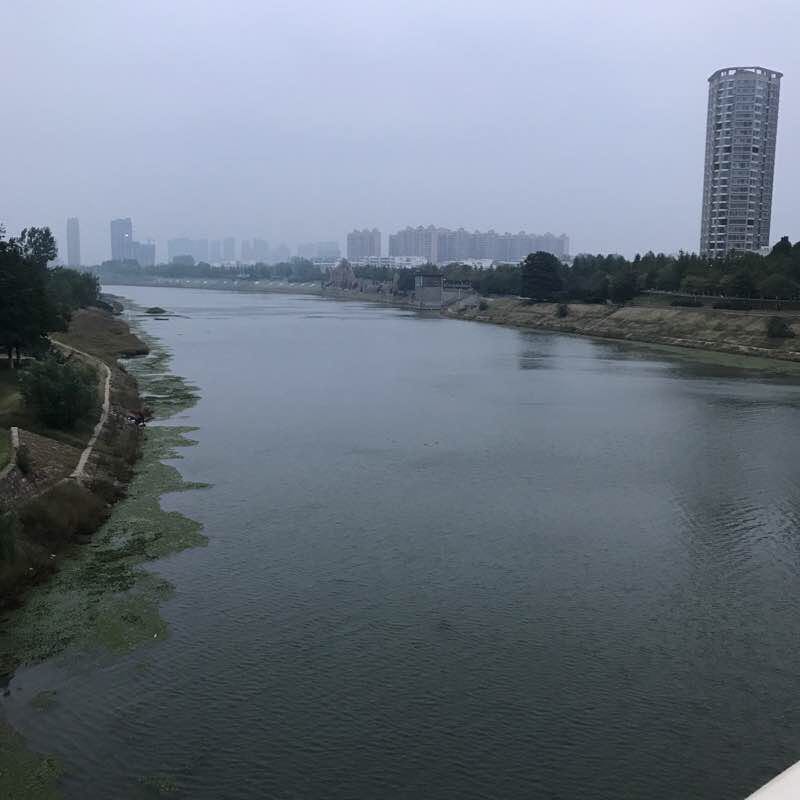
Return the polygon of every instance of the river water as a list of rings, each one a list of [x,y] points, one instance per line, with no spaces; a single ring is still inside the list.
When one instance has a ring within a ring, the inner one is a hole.
[[[143,306],[159,305],[184,316],[143,324],[173,351],[173,370],[198,386],[201,400],[175,421],[198,428],[178,465],[183,477],[212,487],[163,497],[163,505],[201,522],[209,543],[151,564],[176,590],[161,608],[170,636],[120,657],[99,653],[18,670],[3,702],[5,715],[36,751],[54,753],[63,763],[66,798],[151,797],[156,775],[170,796],[185,798],[720,798],[741,798],[800,756],[800,494],[796,466],[800,445],[800,385],[788,379],[630,346],[421,316],[393,308],[304,297],[153,288],[113,288]],[[53,708],[34,710],[26,699],[44,689],[58,692]]]

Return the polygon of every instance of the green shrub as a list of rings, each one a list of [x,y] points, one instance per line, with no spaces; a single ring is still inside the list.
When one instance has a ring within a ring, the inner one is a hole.
[[[792,338],[796,335],[792,330],[789,323],[786,319],[779,317],[771,317],[767,323],[767,336],[771,338]]]
[[[675,307],[679,307],[696,308],[703,307],[702,301],[695,299],[685,298],[681,299],[675,299],[670,302],[670,306]]]
[[[49,547],[61,542],[69,540],[76,535],[80,536],[93,533],[107,517],[108,511],[105,502],[85,488],[72,481],[64,481],[25,503],[19,510],[19,517],[26,535],[31,540]]]
[[[16,539],[18,527],[18,522],[16,516],[10,512],[4,512],[0,511],[0,562],[10,562],[14,560],[16,549]]]
[[[565,303],[559,303],[557,307],[556,314],[558,318],[564,318],[568,316],[568,305]]]
[[[489,306],[488,302],[484,299],[481,299],[479,303],[478,307],[480,311],[484,311],[488,310]]]
[[[149,315],[163,315],[167,313],[163,308],[157,306],[146,309],[145,313]]]
[[[21,392],[25,402],[41,422],[50,427],[61,429],[72,429],[77,422],[98,404],[96,371],[73,360],[67,360],[58,354],[51,354],[40,361],[34,363],[20,376]]]
[[[16,465],[23,475],[29,475],[32,469],[32,463],[30,451],[27,445],[20,445],[16,453]]]

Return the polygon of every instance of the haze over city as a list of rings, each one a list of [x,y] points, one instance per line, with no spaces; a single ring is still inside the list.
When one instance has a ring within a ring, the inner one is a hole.
[[[272,244],[343,240],[353,227],[378,227],[387,234],[408,225],[437,225],[456,228],[568,233],[574,253],[698,249],[708,76],[720,67],[756,64],[783,72],[771,240],[791,230],[800,213],[795,187],[800,180],[798,118],[800,62],[793,27],[785,24],[795,8],[793,2],[681,2],[447,3],[413,2],[391,7],[350,0],[336,4],[302,1],[289,3],[138,2],[125,4],[28,2],[5,9],[6,40],[0,60],[7,75],[6,108],[26,108],[3,132],[4,161],[0,213],[11,233],[29,224],[51,225],[64,255],[66,217],[79,216],[84,264],[109,259],[109,219],[131,216],[136,238],[156,240],[159,260],[166,258],[166,241],[176,237],[263,237]]]

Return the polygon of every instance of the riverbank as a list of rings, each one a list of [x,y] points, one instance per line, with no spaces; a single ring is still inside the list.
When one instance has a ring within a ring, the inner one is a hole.
[[[567,312],[561,317],[558,303],[533,303],[517,298],[489,298],[480,303],[467,301],[455,304],[442,312],[448,317],[473,321],[665,346],[710,351],[791,362],[800,362],[800,338],[773,338],[767,337],[767,321],[771,315],[767,314],[705,309],[693,309],[669,307],[615,306],[584,304],[570,304],[560,307]],[[800,334],[800,313],[782,313],[781,317],[787,321],[796,337]]]
[[[769,313],[720,310],[709,308],[688,308],[632,304],[621,306],[576,303],[567,305],[567,315],[561,318],[558,313],[558,304],[529,302],[515,297],[482,298],[476,294],[441,311],[445,317],[640,343],[800,363],[800,338],[774,339],[765,334]],[[321,287],[317,284],[293,284],[271,281],[245,281],[230,278],[213,280],[179,279],[133,282],[128,285],[177,288],[208,289],[253,293],[301,294],[338,300],[360,301],[413,309],[415,303],[403,296]],[[800,312],[785,312],[778,315],[787,320],[796,336],[800,337]]]
[[[28,413],[15,390],[16,375],[8,370],[2,424],[14,440],[6,467],[0,473],[0,509],[8,513],[8,530],[3,531],[0,567],[0,608],[17,605],[26,589],[53,574],[72,545],[88,538],[107,518],[114,503],[124,495],[140,450],[141,431],[126,421],[127,413],[142,406],[136,381],[119,362],[119,358],[148,354],[148,345],[131,332],[126,322],[104,310],[93,308],[76,311],[67,331],[51,335],[54,344],[91,365],[98,371],[98,409],[71,431],[45,429]]]

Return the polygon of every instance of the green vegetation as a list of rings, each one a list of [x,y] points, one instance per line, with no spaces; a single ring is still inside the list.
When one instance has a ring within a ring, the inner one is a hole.
[[[56,800],[60,795],[56,784],[62,771],[59,762],[52,757],[35,754],[27,749],[23,738],[9,727],[0,721],[0,787],[3,797],[12,800]]]
[[[16,540],[19,527],[19,523],[17,517],[10,512],[0,513],[0,562],[9,562],[13,561],[16,553]]]
[[[47,582],[28,594],[25,605],[9,614],[0,643],[0,675],[9,672],[19,663],[32,663],[61,652],[67,645],[87,650],[99,647],[125,652],[145,643],[154,644],[168,636],[167,626],[159,613],[159,604],[171,594],[171,585],[158,575],[140,568],[156,559],[206,542],[199,524],[178,513],[162,510],[159,497],[165,492],[184,491],[202,486],[185,482],[175,468],[162,460],[179,458],[180,448],[194,444],[186,435],[191,429],[154,425],[147,428],[142,454],[127,493],[110,517],[86,544],[59,565],[59,570]],[[61,484],[42,500],[35,498],[19,510],[31,548],[34,542],[47,561],[48,545],[63,533],[60,520],[79,513],[79,519],[64,519],[73,530],[87,530],[98,523],[97,515],[107,516],[107,510],[97,494],[72,484]],[[197,394],[178,377],[165,378],[170,355],[155,344],[152,356],[131,361],[127,369],[136,376],[144,393],[169,391],[168,396],[153,398],[152,407],[157,415],[164,417],[194,404]],[[6,787],[0,774],[0,797]],[[3,565],[0,561],[0,588],[3,580]]]
[[[0,347],[6,354],[8,367],[14,362],[18,367],[23,353],[38,355],[48,348],[47,335],[50,331],[65,329],[73,310],[97,300],[99,285],[95,277],[63,268],[49,270],[47,264],[57,256],[55,241],[49,228],[27,228],[17,237],[5,240],[5,229],[0,226]]]
[[[73,429],[78,421],[92,410],[97,404],[97,374],[94,369],[54,352],[34,363],[22,372],[20,379],[21,392],[26,404],[43,424],[58,429]]]
[[[163,315],[167,313],[164,309],[158,306],[154,306],[146,309],[144,314],[153,315]]]
[[[187,257],[177,256],[170,264],[162,264],[150,267],[142,267],[135,261],[116,262],[108,261],[97,267],[97,273],[105,280],[111,281],[125,279],[159,278],[212,279],[223,277],[227,274],[205,262],[196,263],[191,256]],[[289,261],[273,264],[258,263],[244,267],[235,275],[241,280],[279,280],[296,283],[320,282],[324,276],[322,270],[312,262],[303,258],[293,258]]]
[[[561,264],[555,256],[543,251],[528,255],[521,265],[521,295],[529,299],[548,302],[557,299],[561,294],[563,283],[561,272]]]
[[[5,467],[9,460],[11,451],[10,438],[10,431],[4,428],[0,427],[0,471]]]
[[[23,475],[30,475],[32,468],[32,464],[30,451],[27,445],[21,444],[16,453],[16,464]]]
[[[780,317],[771,317],[767,323],[767,336],[773,338],[792,338],[796,335],[791,328],[789,321]]]

